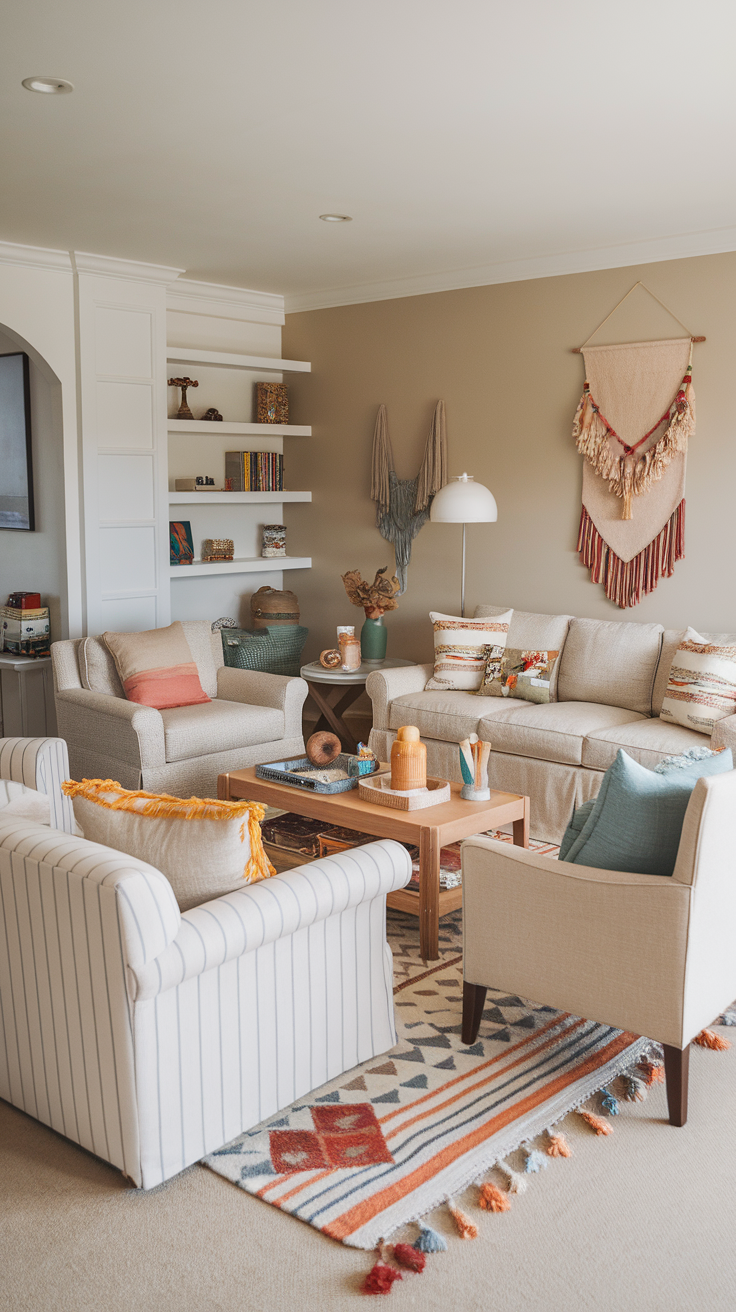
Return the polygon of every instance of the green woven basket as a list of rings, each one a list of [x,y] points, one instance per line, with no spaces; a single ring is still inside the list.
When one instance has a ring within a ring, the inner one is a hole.
[[[227,628],[220,629],[225,665],[236,668],[262,671],[287,676],[299,676],[302,652],[309,632],[307,628],[299,625],[279,625],[255,631]]]

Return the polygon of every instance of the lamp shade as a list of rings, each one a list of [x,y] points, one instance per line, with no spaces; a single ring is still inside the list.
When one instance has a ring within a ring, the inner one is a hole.
[[[435,494],[430,510],[430,518],[431,522],[462,523],[495,522],[498,517],[497,506],[494,496],[486,486],[475,482],[474,477],[464,474],[454,477]]]

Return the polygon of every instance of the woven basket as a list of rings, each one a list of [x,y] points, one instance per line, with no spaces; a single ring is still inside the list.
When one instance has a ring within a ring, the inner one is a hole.
[[[301,656],[309,630],[301,625],[282,625],[253,631],[227,628],[220,630],[222,640],[225,665],[236,668],[255,670],[296,677],[300,674]]]

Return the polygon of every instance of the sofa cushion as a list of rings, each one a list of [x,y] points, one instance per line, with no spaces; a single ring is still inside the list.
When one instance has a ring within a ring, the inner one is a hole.
[[[113,656],[101,637],[87,637],[81,641],[78,651],[78,660],[80,680],[83,688],[98,693],[124,699],[125,695]]]
[[[477,731],[482,740],[491,742],[493,750],[545,760],[576,765],[582,764],[583,743],[588,734],[596,730],[611,728],[643,717],[622,708],[605,706],[597,703],[560,702],[543,705],[526,704],[511,706],[508,702],[504,704],[505,715],[501,716],[484,716]]]
[[[607,706],[624,708],[644,715],[651,715],[653,689],[664,629],[661,625],[572,619],[561,658],[557,689],[558,700],[602,703]]]
[[[556,650],[561,652],[564,646],[570,621],[572,617],[568,615],[552,615],[514,610],[509,628],[507,647],[528,650]],[[476,619],[501,614],[506,608],[491,605],[478,605],[475,611]],[[556,701],[556,691],[559,666],[559,661],[551,677],[550,690],[550,699]]]
[[[517,702],[510,706],[506,699],[483,697],[471,692],[451,691],[444,693],[436,691],[424,691],[405,694],[391,701],[389,709],[389,728],[395,730],[410,723],[419,728],[421,735],[426,738],[455,743],[472,733],[479,732],[479,721],[485,717],[492,719],[502,716],[515,706],[523,708],[526,704]]]
[[[281,739],[285,736],[284,712],[276,709],[218,699],[204,704],[171,708],[161,712],[164,725],[165,755],[167,763],[186,760],[213,753],[218,753]]]
[[[612,765],[620,748],[624,748],[628,755],[642,765],[653,770],[665,756],[681,753],[689,748],[703,746],[703,735],[679,725],[665,723],[658,717],[642,719],[605,729],[592,731],[586,738],[583,745],[582,764],[591,769],[606,770]]]

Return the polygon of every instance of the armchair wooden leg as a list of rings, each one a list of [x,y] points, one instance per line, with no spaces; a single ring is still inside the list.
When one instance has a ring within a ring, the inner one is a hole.
[[[462,1042],[469,1045],[474,1043],[477,1037],[483,1010],[485,1003],[487,990],[485,986],[471,984],[466,981],[463,987],[463,999]]]
[[[681,1127],[685,1125],[687,1118],[690,1044],[683,1050],[664,1044],[664,1061],[670,1125]]]

